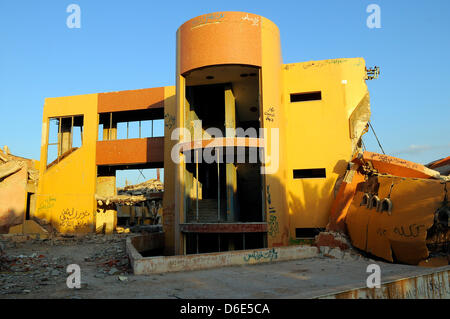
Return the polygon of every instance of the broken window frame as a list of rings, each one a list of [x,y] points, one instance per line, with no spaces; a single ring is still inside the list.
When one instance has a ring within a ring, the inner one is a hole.
[[[64,158],[66,154],[72,152],[77,149],[83,147],[83,135],[84,119],[84,115],[82,114],[80,115],[61,116],[51,117],[48,118],[48,131],[49,133],[47,139],[47,169],[60,162]],[[71,119],[70,130],[70,144],[67,151],[63,153],[62,132],[62,123],[63,119]],[[80,127],[80,133],[81,143],[80,147],[73,147],[73,139],[75,118],[81,118],[81,125],[76,125]],[[52,120],[58,120],[57,143],[50,143],[50,134],[49,130],[50,128],[50,124]],[[48,163],[49,150],[49,146],[54,146],[55,144],[57,147],[57,157],[52,162]]]
[[[136,111],[122,111],[129,113],[126,115],[132,119],[127,120],[123,120],[119,119],[124,115],[119,114],[120,112],[105,112],[99,114],[97,140],[99,141],[118,140],[138,138],[148,138],[163,137],[164,135],[155,135],[155,121],[162,121],[163,124],[164,118],[157,116],[153,118],[143,119],[138,119],[139,115],[137,115],[135,120],[130,114]],[[139,132],[137,137],[130,137],[130,123],[137,122],[139,127],[138,132]],[[150,136],[145,136],[142,128],[144,124],[141,122],[151,122]],[[126,137],[119,138],[119,123],[126,123]],[[103,128],[102,138],[100,140],[100,130],[102,124]],[[109,124],[107,134],[105,134],[105,124]],[[115,128],[115,135],[112,129]],[[107,121],[108,122],[104,121],[106,116]],[[114,116],[115,121],[112,120]]]

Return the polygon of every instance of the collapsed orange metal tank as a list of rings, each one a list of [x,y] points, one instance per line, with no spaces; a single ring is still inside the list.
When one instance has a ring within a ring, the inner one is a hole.
[[[354,247],[389,261],[410,264],[420,264],[432,258],[440,258],[442,264],[448,264],[449,254],[450,233],[448,229],[448,221],[450,214],[447,192],[450,187],[450,179],[446,176],[442,176],[437,172],[420,164],[385,155],[368,152],[358,154],[353,160],[341,184],[331,210],[331,216],[328,229],[347,233]]]

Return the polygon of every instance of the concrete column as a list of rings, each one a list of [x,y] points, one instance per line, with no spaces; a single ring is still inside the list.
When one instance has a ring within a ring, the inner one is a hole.
[[[71,132],[72,124],[72,118],[62,118],[61,121],[61,143],[60,154],[57,154],[60,156],[71,149],[72,136]]]
[[[236,200],[237,182],[236,167],[234,163],[226,163],[226,185],[227,207],[227,221],[235,221],[237,216],[235,207],[236,205]],[[236,129],[236,120],[235,99],[231,87],[225,87],[225,136],[228,138],[234,138],[236,134],[233,134],[226,129],[229,128]]]

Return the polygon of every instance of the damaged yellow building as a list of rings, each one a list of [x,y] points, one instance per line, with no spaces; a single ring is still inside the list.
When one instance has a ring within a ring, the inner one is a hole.
[[[176,33],[176,77],[175,86],[45,99],[43,118],[39,184],[34,216],[63,233],[94,232],[101,215],[111,211],[99,205],[98,199],[116,196],[116,171],[120,169],[164,168],[163,225],[165,236],[165,254],[184,254],[282,246],[295,242],[300,238],[309,237],[327,224],[337,179],[344,174],[370,117],[369,95],[365,81],[369,76],[363,58],[348,58],[283,64],[279,30],[273,22],[259,15],[240,12],[217,12],[196,17],[183,24]],[[164,119],[164,136],[144,136],[139,129],[139,138],[117,138],[118,124]],[[205,154],[213,158],[212,162],[205,161]]]

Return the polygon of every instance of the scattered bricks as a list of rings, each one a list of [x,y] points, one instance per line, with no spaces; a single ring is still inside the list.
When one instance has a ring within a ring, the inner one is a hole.
[[[320,248],[320,247],[325,246],[334,248],[337,247],[341,249],[342,250],[346,250],[348,249],[352,246],[346,236],[340,233],[328,231],[326,232],[322,232],[318,234],[315,238],[315,240],[316,246]]]
[[[357,260],[362,258],[360,254],[356,253],[352,248],[352,246],[348,238],[343,234],[337,232],[327,231],[326,232],[322,232],[317,235],[315,239],[316,245],[322,255],[327,257],[348,260]]]

